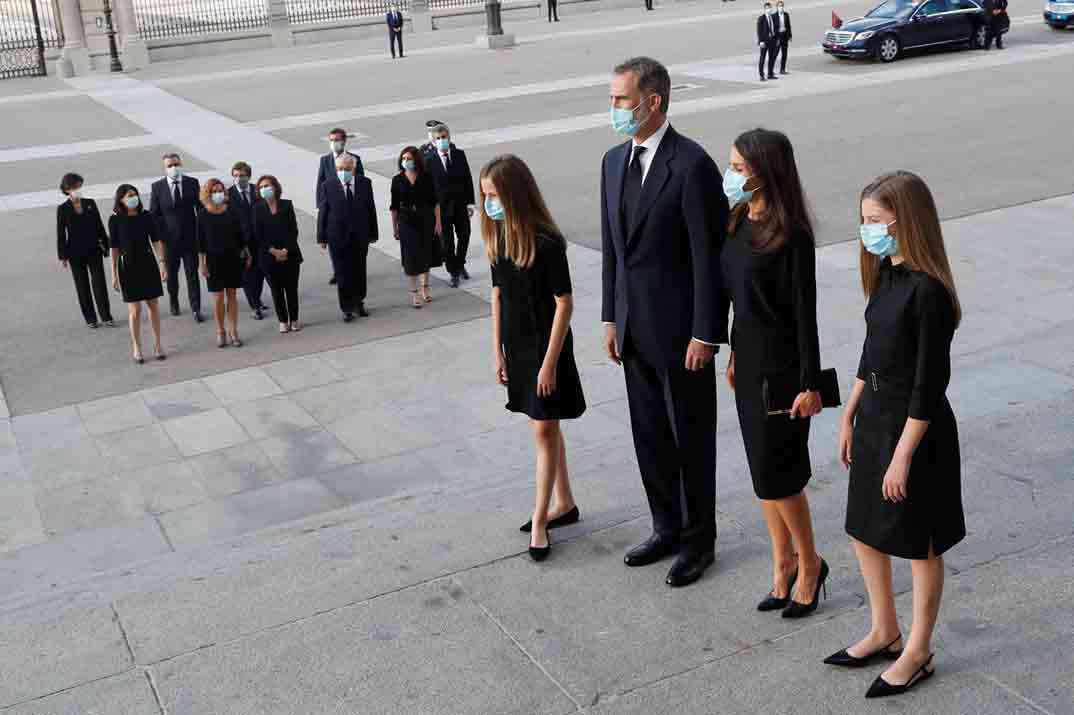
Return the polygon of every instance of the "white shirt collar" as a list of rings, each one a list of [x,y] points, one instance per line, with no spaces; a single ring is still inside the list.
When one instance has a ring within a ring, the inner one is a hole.
[[[633,143],[634,147],[640,146],[645,148],[647,154],[651,157],[655,154],[663,138],[670,126],[670,120],[667,117],[659,129],[655,132],[643,142],[639,143],[635,139]]]

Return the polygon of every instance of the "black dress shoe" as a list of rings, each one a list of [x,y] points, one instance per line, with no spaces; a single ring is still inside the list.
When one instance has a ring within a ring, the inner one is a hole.
[[[464,266],[463,268],[460,268],[459,277],[463,280],[470,280],[470,275]]]
[[[329,283],[329,285],[335,285],[337,284],[337,280],[335,276],[334,275],[330,278]]]
[[[114,319],[110,318],[109,318],[104,321],[104,324],[108,327],[113,328],[117,327],[117,325]]]
[[[902,636],[900,635],[884,647],[879,650],[861,657],[857,657],[850,655],[846,648],[833,654],[824,660],[825,664],[851,668],[859,668],[867,665],[878,658],[882,658],[890,660],[896,660],[902,655],[902,649],[895,651],[890,650],[891,646],[898,642]]]
[[[458,275],[451,275],[450,283],[451,287],[455,288],[459,287],[460,280]]]
[[[774,595],[774,591],[770,591],[767,595],[757,606],[757,610],[763,612],[778,610],[785,608],[790,601],[790,594],[793,590],[798,574],[797,570],[790,580],[788,586],[788,596],[780,598]]]
[[[196,323],[201,323],[205,320],[199,310],[193,310],[193,318]]]
[[[550,536],[546,530],[546,546],[542,547],[529,546],[529,554],[532,559],[537,562],[545,560],[548,556],[550,554],[551,546]]]
[[[369,317],[369,313],[366,309],[363,304],[359,304],[357,311],[358,316],[363,317]]]
[[[647,541],[631,550],[624,556],[624,561],[627,566],[635,567],[648,565],[659,561],[671,555],[678,553],[679,549],[679,542],[668,537],[653,534]]]
[[[709,566],[713,564],[715,560],[714,551],[707,551],[699,554],[693,553],[680,555],[669,571],[666,580],[667,585],[674,587],[681,587],[689,585],[700,579]]]
[[[344,323],[348,323],[353,322],[356,318],[355,314],[350,312],[346,312],[348,313],[344,313],[342,319]]]
[[[176,316],[180,315],[181,311],[178,305],[173,305],[170,307],[170,311],[172,316]]]
[[[767,78],[770,80],[774,80],[778,79],[777,75],[773,74],[775,73],[770,73]]]
[[[827,598],[825,581],[829,573],[829,567],[822,557],[820,571],[812,602],[808,604],[798,603],[792,599],[787,607],[782,611],[782,618],[792,619],[799,618],[812,614],[818,607],[820,594],[823,588],[825,598]]]
[[[865,696],[868,699],[899,695],[908,691],[919,683],[928,679],[934,674],[935,670],[928,667],[933,659],[934,655],[930,655],[926,661],[905,684],[895,685],[889,683],[883,679],[882,675],[878,676],[868,690]]]
[[[549,520],[547,525],[549,529],[557,528],[570,525],[576,523],[580,520],[580,511],[576,505],[569,511],[553,519]],[[521,526],[519,530],[524,533],[529,533],[532,529],[532,519]]]
[[[87,327],[91,329],[97,329],[99,328],[99,324],[95,321],[93,322],[89,322],[87,323]]]
[[[254,309],[252,315],[253,319],[258,320],[263,320],[264,316],[262,310],[263,309],[259,307]]]
[[[764,75],[760,76],[760,81],[764,82],[766,79]]]

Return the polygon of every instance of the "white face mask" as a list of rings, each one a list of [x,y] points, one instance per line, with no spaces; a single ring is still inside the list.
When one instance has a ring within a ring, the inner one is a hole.
[[[167,175],[170,179],[175,180],[179,179],[182,175],[182,170],[181,166],[177,165],[172,165],[174,166],[167,167],[166,170]]]
[[[80,200],[83,196],[81,187],[76,189],[69,190],[68,195],[70,199],[75,200]]]
[[[330,146],[333,152],[337,154],[341,154],[344,150],[345,146],[345,142],[337,140],[330,140]]]
[[[224,203],[226,199],[226,194],[223,192],[213,192],[210,197],[213,204],[218,206]]]

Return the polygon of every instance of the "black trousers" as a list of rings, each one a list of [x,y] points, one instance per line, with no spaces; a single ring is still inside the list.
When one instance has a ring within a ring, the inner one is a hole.
[[[759,67],[759,74],[763,79],[765,76],[765,66],[767,57],[767,72],[768,76],[773,76],[775,63],[779,45],[777,41],[772,41],[760,47]]]
[[[167,286],[171,307],[178,308],[179,304],[179,282],[178,275],[180,262],[182,262],[187,281],[188,296],[191,311],[200,311],[201,306],[200,299],[199,257],[196,251],[192,249],[188,251],[174,249],[171,245],[167,245],[165,251],[168,271]]]
[[[452,276],[457,276],[465,266],[471,232],[470,218],[466,205],[448,204],[446,210],[442,209],[441,221],[444,252],[444,266]]]
[[[343,313],[354,313],[365,301],[367,289],[367,265],[368,243],[353,243],[345,248],[330,247],[329,250],[337,283],[337,289],[340,308]]]
[[[403,54],[403,43],[402,30],[393,30],[389,29],[390,42],[390,46],[392,57],[396,57],[396,46],[398,43],[398,53],[401,57]]]
[[[244,272],[244,291],[251,309],[263,308],[262,296],[265,280],[265,276],[256,259],[251,264]]]
[[[650,365],[630,344],[628,335],[622,354],[634,443],[642,479],[651,510],[654,532],[678,540],[684,549],[697,553],[712,551],[716,537],[715,502],[716,437],[716,397],[715,368],[713,364],[695,373],[682,367],[667,369]]]
[[[990,49],[994,40],[997,48],[998,49],[1003,49],[1003,44],[1001,26],[999,22],[989,22],[986,26],[987,29],[985,41],[985,49]]]
[[[778,42],[778,46],[777,50],[780,58],[780,69],[782,73],[786,71],[789,44],[789,40],[786,36],[781,36]]]
[[[104,272],[103,260],[99,257],[87,260],[70,258],[68,264],[72,274],[81,311],[87,324],[98,322],[98,313],[101,321],[109,321],[113,319],[111,314],[107,283]],[[96,312],[94,306],[94,298],[96,302]]]
[[[548,21],[552,23],[553,19],[558,20],[558,0],[548,0]]]
[[[653,0],[645,0],[645,6],[646,10],[653,10]]]
[[[300,267],[299,263],[289,264],[273,270],[269,278],[269,283],[276,315],[280,323],[287,323],[296,322],[299,316],[298,287]]]

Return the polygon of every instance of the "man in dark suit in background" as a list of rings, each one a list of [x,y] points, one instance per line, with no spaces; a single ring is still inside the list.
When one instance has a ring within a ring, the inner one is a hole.
[[[719,343],[727,341],[727,302],[722,289],[719,258],[726,235],[728,211],[717,166],[701,146],[676,132],[666,120],[671,83],[667,69],[654,59],[639,56],[616,67],[611,83],[612,128],[633,139],[608,151],[603,160],[601,185],[603,264],[602,320],[605,324],[605,348],[612,361],[623,366],[637,460],[653,518],[653,536],[625,555],[627,566],[643,566],[679,553],[665,580],[670,586],[684,586],[698,580],[715,559],[716,382],[713,358]]]
[[[356,162],[355,173],[360,176],[364,176],[364,168],[358,155],[346,150],[346,143],[348,136],[348,132],[341,128],[334,128],[329,133],[328,137],[330,152],[320,157],[316,191],[316,203],[319,209],[322,201],[322,187],[327,180],[336,176],[336,161],[340,155],[347,154],[354,157]],[[334,274],[329,282],[330,286],[336,284],[336,277]]]
[[[231,170],[233,184],[228,190],[229,207],[237,212],[253,261],[244,271],[244,291],[255,320],[262,320],[266,309],[262,302],[262,298],[265,276],[261,269],[259,259],[260,253],[252,228],[254,208],[260,199],[251,181],[252,169],[248,163],[240,161],[234,164]]]
[[[188,298],[194,320],[200,323],[203,319],[200,312],[200,293],[197,215],[202,209],[199,196],[200,184],[196,179],[183,175],[181,158],[175,152],[163,155],[164,177],[152,184],[149,210],[164,238],[167,273],[167,286],[172,316],[180,315],[178,276],[181,261],[187,278]]]
[[[470,277],[465,266],[471,231],[470,221],[475,209],[475,194],[472,174],[465,153],[450,142],[450,129],[442,123],[433,132],[434,149],[425,156],[425,165],[434,183],[441,212],[442,235],[445,268],[450,272],[452,287],[458,287],[460,279],[468,281]]]
[[[404,57],[403,50],[403,37],[402,37],[404,22],[403,16],[397,5],[393,3],[386,15],[386,21],[388,28],[390,40],[390,48],[393,59],[396,58],[396,45],[398,42],[398,55],[400,58]]]
[[[775,18],[776,32],[778,40],[778,51],[780,58],[780,75],[788,74],[787,69],[786,70],[789,45],[792,39],[791,20],[789,14],[785,10],[785,6],[783,0],[779,0],[777,7],[777,12]]]
[[[349,154],[343,154],[336,159],[337,174],[326,180],[322,188],[323,200],[318,211],[317,242],[323,248],[329,250],[337,282],[338,296],[344,322],[353,322],[356,313],[363,317],[369,316],[364,304],[367,287],[367,257],[370,244],[378,240],[378,227],[371,182],[368,178],[356,174],[356,158]]]
[[[778,79],[774,73],[774,68],[779,42],[775,24],[774,11],[770,2],[764,2],[764,12],[757,18],[757,37],[760,50],[760,55],[758,68],[761,82],[766,80],[765,69],[766,59],[767,57],[767,79]]]

